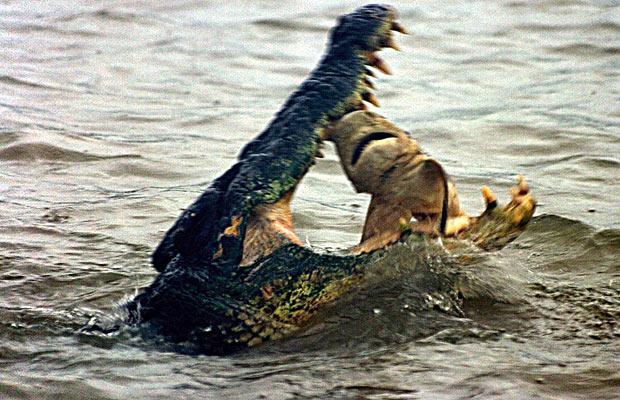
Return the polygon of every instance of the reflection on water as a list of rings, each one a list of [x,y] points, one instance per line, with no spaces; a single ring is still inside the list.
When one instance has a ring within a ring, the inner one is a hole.
[[[147,345],[129,333],[112,336],[82,336],[74,332],[94,315],[114,315],[118,304],[152,281],[155,273],[148,261],[150,250],[179,213],[216,176],[231,165],[242,145],[259,132],[318,60],[335,17],[356,7],[359,2],[290,2],[284,7],[242,0],[225,2],[41,2],[7,1],[0,5],[0,214],[0,398],[177,398],[200,395],[210,397],[515,398],[615,398],[620,388],[617,360],[620,355],[620,177],[619,6],[614,2],[555,1],[443,2],[395,2],[411,35],[399,38],[403,53],[383,53],[396,75],[377,80],[382,113],[411,132],[456,178],[467,210],[481,209],[478,188],[484,183],[503,192],[520,172],[527,177],[540,202],[540,214],[523,237],[501,252],[483,255],[473,252],[462,266],[465,319],[407,309],[408,281],[387,281],[327,312],[314,326],[294,338],[230,357],[191,357]],[[331,147],[306,178],[293,205],[300,236],[315,246],[325,248],[352,245],[358,240],[368,198],[354,193],[344,176]]]

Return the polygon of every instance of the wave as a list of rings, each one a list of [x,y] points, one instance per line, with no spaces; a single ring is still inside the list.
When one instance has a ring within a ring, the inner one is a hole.
[[[69,29],[61,28],[56,26],[33,23],[18,24],[20,25],[9,26],[7,30],[11,32],[22,33],[38,32],[51,33],[71,37],[98,38],[104,37],[105,35],[98,31],[83,29]]]
[[[73,162],[87,162],[107,159],[128,158],[143,158],[139,155],[131,154],[106,156],[90,154],[85,151],[72,150],[42,142],[29,142],[27,143],[19,143],[10,145],[0,149],[0,160],[9,161],[50,161]]]
[[[620,229],[608,229],[598,230],[584,222],[552,214],[544,214],[534,218],[519,243],[522,246],[543,252],[548,256],[554,253],[559,253],[565,258],[570,255],[579,252],[607,247],[620,259]],[[601,259],[592,259],[591,264],[601,263]]]
[[[585,31],[592,32],[597,30],[602,31],[620,32],[620,24],[609,21],[603,21],[603,22],[579,24],[555,24],[533,23],[528,23],[516,25],[513,28],[522,31],[547,32],[577,31]]]
[[[284,19],[266,18],[262,18],[264,19],[259,19],[252,22],[253,25],[265,27],[270,28],[274,28],[280,30],[285,30],[297,32],[303,31],[312,32],[325,32],[330,28],[327,26],[323,26],[316,24],[299,22],[292,19]]]
[[[545,48],[550,52],[563,54],[583,56],[615,56],[620,54],[620,46],[599,46],[587,43],[572,43],[572,44],[560,46],[550,47]]]
[[[58,91],[63,90],[57,87],[40,83],[30,81],[25,79],[17,78],[12,76],[6,75],[0,75],[0,83],[4,83],[17,86],[24,86],[34,88],[52,90]]]

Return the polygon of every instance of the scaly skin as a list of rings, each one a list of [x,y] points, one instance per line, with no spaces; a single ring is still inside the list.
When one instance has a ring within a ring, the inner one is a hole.
[[[160,273],[152,284],[127,305],[130,322],[163,335],[173,341],[194,343],[202,353],[224,354],[288,335],[303,326],[321,309],[360,285],[372,267],[381,264],[382,260],[420,242],[420,236],[410,235],[407,239],[409,247],[395,246],[368,254],[354,255],[320,254],[284,239],[281,245],[248,265],[241,264],[248,222],[257,210],[289,198],[297,185],[312,164],[325,128],[348,112],[364,108],[362,100],[377,102],[369,92],[367,64],[386,71],[385,65],[372,52],[388,46],[393,47],[389,29],[403,31],[396,22],[394,9],[387,6],[369,5],[339,19],[338,25],[332,30],[328,51],[312,74],[288,100],[264,132],[244,148],[237,163],[215,181],[180,217],[164,238],[153,255],[153,265]],[[421,271],[419,301],[421,306],[435,293],[440,293],[442,311],[459,314],[456,280],[449,271],[437,272],[434,267],[451,264],[440,255],[430,256],[421,251],[408,254],[407,259]],[[475,226],[492,227],[494,222],[484,225],[484,214],[468,233],[475,236]],[[520,209],[518,203],[512,210]]]

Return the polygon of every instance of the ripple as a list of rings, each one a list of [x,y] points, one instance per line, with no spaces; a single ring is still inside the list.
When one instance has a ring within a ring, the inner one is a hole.
[[[578,154],[574,154],[572,155],[560,156],[548,157],[544,160],[535,160],[531,162],[521,162],[520,165],[523,166],[538,167],[540,168],[550,166],[557,167],[559,164],[572,162],[576,160],[579,160],[585,156]],[[523,153],[527,150],[533,153],[538,153],[543,154],[546,150],[540,146],[535,146],[529,145],[527,146],[519,146],[519,152]]]
[[[587,156],[580,160],[585,166],[590,167],[605,168],[615,170],[616,174],[618,172],[618,168],[620,168],[620,160],[612,157],[605,157]]]
[[[301,31],[314,32],[325,32],[330,28],[310,23],[305,23],[298,20],[292,19],[284,19],[266,18],[262,18],[264,19],[259,19],[252,22],[253,25],[264,27],[273,28],[280,30],[285,30],[297,32]]]
[[[620,46],[598,46],[593,44],[583,43],[574,43],[567,45],[546,48],[549,52],[563,54],[583,56],[614,56],[620,54]]]
[[[105,20],[120,21],[124,22],[129,21],[133,21],[138,20],[144,18],[144,16],[136,13],[128,12],[123,12],[114,10],[101,9],[90,14],[93,16]]]
[[[569,283],[549,283],[532,285],[536,292],[537,304],[546,318],[552,317],[547,324],[552,324],[562,321],[568,324],[562,329],[554,332],[555,337],[564,339],[571,338],[585,338],[598,340],[607,339],[615,340],[620,334],[620,287],[596,287],[589,285],[585,286]]]
[[[104,37],[105,35],[101,33],[101,32],[83,29],[66,29],[57,27],[53,25],[46,25],[30,23],[22,24],[14,26],[8,28],[9,31],[18,33],[22,32],[26,33],[35,32],[52,33],[61,35],[69,37],[80,36],[78,37],[91,38]]]
[[[187,176],[184,174],[168,169],[153,168],[143,163],[133,162],[115,162],[107,172],[111,176],[134,176],[161,179],[177,179]]]
[[[33,82],[28,80],[6,75],[0,75],[0,82],[9,84],[17,86],[23,86],[33,88],[45,89],[50,90],[62,90],[62,88],[54,87],[54,86]]]
[[[21,136],[17,133],[13,131],[10,131],[6,132],[2,132],[0,135],[0,146],[2,146],[16,142],[19,138]]]
[[[593,228],[583,222],[573,219],[551,214],[544,214],[534,218],[528,227],[528,238],[544,233],[545,234],[553,234],[554,237],[561,238],[569,242],[575,243],[575,239],[587,237],[592,233]],[[564,241],[557,243],[552,243],[562,247],[565,242]],[[547,241],[546,244],[552,244]],[[535,241],[540,239],[538,237]],[[553,237],[547,237],[550,239]],[[552,247],[556,246],[548,246]]]
[[[620,24],[615,22],[601,22],[585,24],[561,24],[539,23],[528,23],[515,25],[513,28],[521,31],[534,32],[553,32],[576,31],[588,31],[590,32],[599,30],[603,31],[620,32]]]
[[[503,57],[476,56],[468,58],[467,58],[460,62],[465,65],[471,64],[474,65],[496,64],[510,66],[516,66],[521,67],[529,65],[527,62],[518,60],[513,58]]]
[[[67,149],[42,142],[31,142],[29,143],[23,143],[13,144],[0,149],[0,160],[9,161],[50,161],[73,162],[87,162],[107,159],[128,158],[143,158],[139,155],[131,154],[107,156],[89,154],[86,152]]]
[[[84,12],[76,13],[56,18],[55,21],[63,23],[72,22],[79,20],[100,20],[110,22],[143,22],[153,18],[153,16],[137,12],[120,10],[108,9],[104,9],[106,8]]]
[[[136,114],[136,113],[131,114],[125,112],[121,113],[118,113],[111,118],[116,121],[123,122],[151,123],[158,123],[170,121],[172,120],[172,118],[164,116]],[[159,90],[166,91],[161,88],[157,88]]]

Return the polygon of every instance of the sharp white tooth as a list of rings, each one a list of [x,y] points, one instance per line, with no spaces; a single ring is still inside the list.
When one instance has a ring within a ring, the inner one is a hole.
[[[400,23],[396,22],[392,22],[392,24],[391,29],[400,33],[405,34],[409,34],[409,33]]]
[[[389,40],[388,38],[387,46],[385,46],[393,49],[397,51],[401,51],[401,48],[396,44],[392,38],[390,38]]]
[[[384,73],[388,75],[391,75],[392,73],[388,65],[379,57],[373,52],[368,52],[366,55],[369,65],[373,67],[378,69]]]
[[[365,92],[362,96],[364,100],[372,104],[376,107],[380,107],[378,100],[374,94],[369,92]]]

